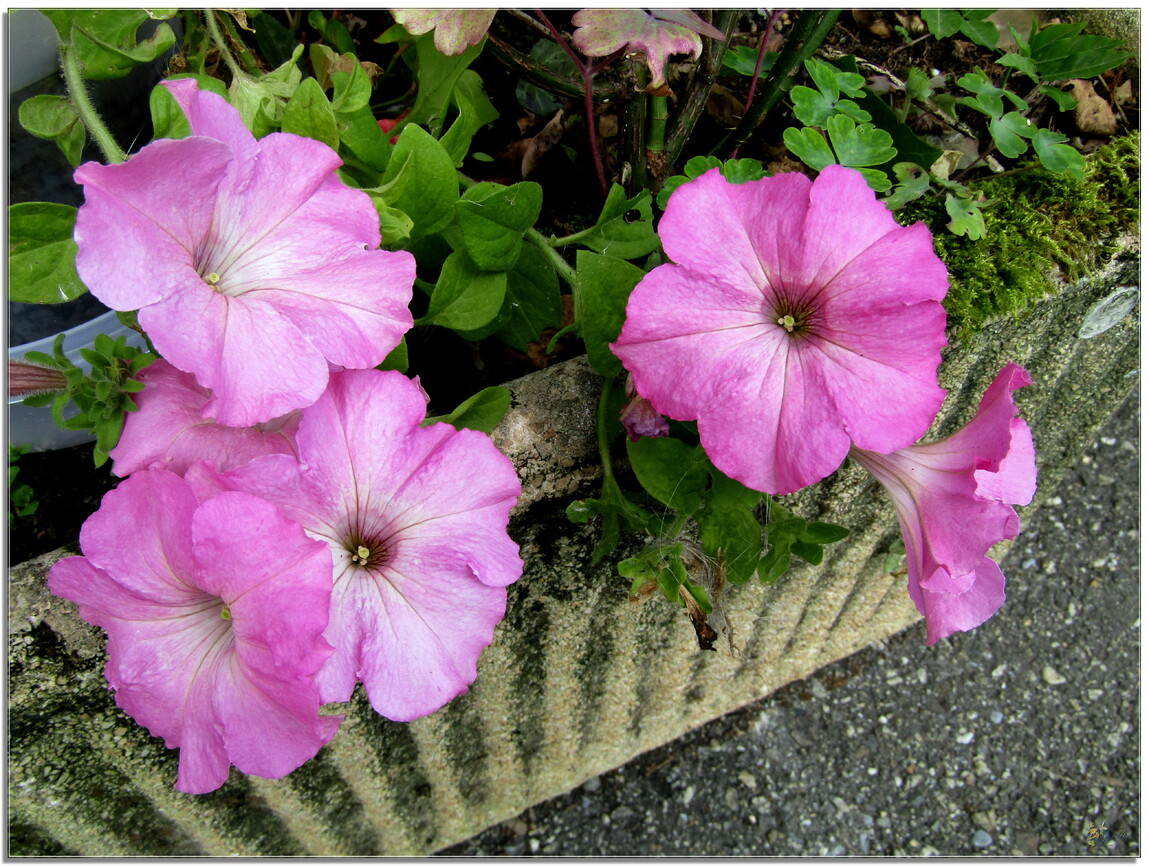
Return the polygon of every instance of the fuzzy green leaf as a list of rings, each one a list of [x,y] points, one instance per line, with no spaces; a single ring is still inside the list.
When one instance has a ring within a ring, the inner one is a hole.
[[[707,476],[707,460],[700,447],[692,448],[678,439],[667,437],[641,437],[636,441],[626,441],[627,453],[636,476],[646,491],[663,504],[678,511],[689,514],[699,509]]]
[[[88,291],[76,273],[75,260],[78,248],[73,238],[77,208],[64,205],[40,202],[14,204],[9,207],[9,300],[31,303],[61,303],[78,297]]]
[[[608,196],[594,227],[578,236],[579,243],[599,253],[621,259],[634,259],[647,255],[658,248],[660,241],[653,227],[653,217],[650,192],[644,189],[632,198],[628,199],[622,186],[613,183]]]
[[[498,119],[500,115],[484,91],[482,80],[478,74],[469,68],[461,74],[451,94],[451,101],[460,112],[440,141],[454,160],[456,167],[461,167],[475,134],[486,125]]]
[[[425,419],[423,426],[440,421],[451,424],[459,429],[470,429],[489,434],[502,420],[510,406],[511,394],[507,388],[500,386],[493,386],[482,390],[466,400],[448,415]]]
[[[758,567],[763,547],[763,529],[754,512],[762,497],[761,493],[748,488],[711,467],[712,486],[706,497],[705,505],[696,515],[700,530],[700,541],[707,555],[722,561],[728,580],[734,584],[744,583],[752,577]]]
[[[41,94],[24,101],[19,107],[19,121],[28,132],[37,137],[55,141],[71,165],[76,168],[82,160],[82,151],[87,139],[87,130],[67,97]]]
[[[505,271],[514,266],[522,246],[522,235],[537,220],[542,204],[542,187],[533,182],[520,182],[508,187],[495,183],[479,183],[469,189],[453,204],[464,247],[474,263],[482,270]]]
[[[454,162],[441,144],[419,126],[408,125],[400,136],[391,156],[379,187],[367,190],[377,202],[401,210],[413,220],[411,238],[419,238],[438,232],[452,222],[455,213],[454,204],[458,197],[458,182]]]
[[[338,150],[339,140],[334,111],[330,102],[315,78],[307,78],[300,85],[285,106],[282,119],[282,131],[314,139],[325,144],[333,150]]]
[[[120,78],[128,74],[138,65],[155,61],[175,43],[175,36],[170,26],[163,24],[158,26],[152,37],[137,43],[136,33],[149,16],[144,10],[113,10],[43,9],[43,13],[55,26],[63,41],[72,43],[80,62],[82,75],[89,80],[108,80]]]

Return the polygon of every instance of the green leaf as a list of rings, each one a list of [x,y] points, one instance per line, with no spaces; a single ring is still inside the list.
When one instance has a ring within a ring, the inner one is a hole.
[[[380,226],[382,237],[381,246],[392,248],[400,246],[410,237],[414,224],[411,218],[401,210],[383,204],[377,193],[372,190],[367,190],[376,206],[380,219]]]
[[[394,370],[405,374],[409,368],[408,348],[404,337],[396,348],[391,351],[385,358],[375,369],[383,371]]]
[[[932,89],[929,78],[924,71],[919,68],[915,67],[910,69],[905,82],[907,95],[912,99],[920,101],[927,101],[932,95]]]
[[[688,580],[682,584],[694,599],[704,614],[711,614],[713,611],[713,606],[709,599],[705,588],[698,584]]]
[[[997,149],[1005,156],[1011,158],[1017,158],[1029,148],[1023,137],[1032,137],[1035,131],[1031,123],[1016,112],[1011,112],[999,118],[991,118],[989,128]]]
[[[721,174],[728,182],[738,185],[760,179],[765,176],[766,172],[760,160],[748,158],[727,160],[721,164]]]
[[[996,48],[999,38],[999,32],[995,23],[984,19],[995,10],[989,9],[964,11],[964,18],[960,27],[960,31],[975,43],[991,50]]]
[[[441,142],[454,161],[457,168],[462,166],[475,134],[486,125],[498,119],[500,115],[498,111],[484,92],[482,80],[476,71],[467,69],[460,76],[451,94],[451,103],[457,107],[459,114],[443,136]]]
[[[312,10],[308,16],[308,23],[320,33],[321,37],[340,53],[350,53],[354,51],[354,43],[345,25],[340,21],[326,18],[320,10]]]
[[[815,170],[820,171],[827,166],[836,162],[834,154],[822,133],[811,127],[788,127],[783,134],[784,142],[788,149],[804,163]]]
[[[853,167],[878,165],[894,158],[898,153],[892,146],[892,138],[889,133],[866,125],[859,126],[851,119],[842,115],[837,115],[829,119],[827,130],[839,162],[843,165]]]
[[[58,303],[75,299],[88,290],[78,276],[75,266],[77,246],[73,238],[76,208],[64,205],[40,202],[14,204],[9,207],[9,300],[31,303]]]
[[[496,335],[509,346],[525,352],[531,342],[538,341],[546,329],[559,327],[562,322],[562,304],[560,287],[557,274],[541,251],[526,242],[520,242],[522,247],[514,268],[507,272],[507,292]]]
[[[966,235],[972,240],[978,240],[984,237],[986,229],[983,215],[978,204],[967,198],[956,196],[947,192],[945,203],[946,210],[951,219],[947,226],[950,231],[957,235]]]
[[[601,212],[592,228],[578,235],[578,242],[596,252],[622,259],[634,259],[647,255],[659,247],[660,241],[653,227],[653,216],[650,191],[642,190],[633,197],[628,199],[622,186],[613,183]]]
[[[308,78],[302,82],[284,108],[281,131],[314,139],[323,143],[334,150],[338,150],[339,140],[334,111],[331,104],[316,79]]]
[[[686,514],[693,513],[699,508],[708,473],[708,462],[700,446],[692,448],[680,440],[669,437],[642,437],[635,441],[627,440],[626,445],[628,456],[637,478],[647,492],[664,505]]]
[[[594,499],[574,500],[567,506],[566,515],[569,520],[577,524],[584,524],[589,522],[600,514],[600,504],[598,500]]]
[[[621,364],[610,350],[608,344],[617,340],[626,316],[626,304],[633,289],[646,274],[643,270],[621,259],[580,250],[576,256],[576,269],[578,288],[576,295],[576,318],[581,336],[586,346],[589,361],[596,371],[611,378],[621,372]]]
[[[735,74],[753,77],[758,60],[759,48],[754,46],[742,45],[730,47],[724,56],[723,65],[720,75],[730,75]],[[768,52],[763,55],[760,75],[771,69],[779,56],[779,52]]]
[[[891,210],[895,210],[908,202],[921,197],[929,189],[930,179],[928,172],[914,163],[904,162],[894,163],[893,170],[898,181],[891,194],[882,200]]]
[[[279,66],[290,58],[297,43],[294,32],[281,24],[270,14],[263,12],[250,13],[249,19],[259,51],[272,66]]]
[[[69,99],[63,96],[39,95],[23,101],[19,109],[19,121],[28,132],[37,137],[55,141],[71,165],[76,168],[82,160],[82,151],[87,139],[87,130]]]
[[[824,554],[822,546],[800,540],[795,540],[791,545],[791,552],[812,565],[817,565],[822,562]]]
[[[429,418],[423,422],[423,426],[440,421],[451,424],[459,429],[470,429],[489,434],[501,421],[510,406],[511,394],[507,388],[500,386],[493,386],[482,390],[466,400],[447,416]]]
[[[961,77],[957,81],[959,86],[975,94],[974,99],[963,98],[961,102],[992,117],[1000,117],[1004,110],[1002,98],[1005,91],[993,84],[983,70],[977,68]]]
[[[341,58],[345,61],[338,69],[332,69],[331,76],[333,87],[333,95],[331,103],[334,112],[342,114],[351,114],[370,106],[372,87],[370,79],[353,53],[344,53]]]
[[[800,534],[800,540],[809,543],[823,545],[833,543],[845,539],[849,534],[849,529],[840,525],[823,522],[812,522],[807,524]]]
[[[1067,137],[1047,129],[1039,129],[1033,137],[1033,146],[1044,167],[1054,173],[1069,174],[1079,180],[1084,180],[1085,161],[1081,153],[1063,142],[1069,141]]]
[[[238,111],[245,125],[259,138],[279,128],[285,107],[302,81],[302,74],[296,62],[302,54],[304,46],[300,43],[289,61],[272,71],[255,78],[246,75],[234,76],[228,90],[228,100]]]
[[[802,123],[809,127],[824,127],[829,118],[835,113],[834,105],[837,100],[837,94],[828,95],[820,90],[816,90],[803,85],[799,85],[792,88],[790,92],[794,114]]]
[[[1135,54],[1117,49],[1124,44],[1123,40],[1081,34],[1085,23],[1064,23],[1045,27],[1030,37],[1030,55],[1036,64],[1040,80],[1045,81],[1092,78],[1119,65]]]
[[[137,43],[136,34],[140,27],[149,17],[144,10],[113,10],[43,9],[43,13],[55,26],[63,41],[72,43],[80,62],[82,75],[89,80],[109,80],[124,77],[138,65],[155,61],[175,43],[175,35],[168,24],[160,24],[151,38]]]
[[[542,187],[537,183],[526,181],[509,186],[487,182],[479,183],[465,191],[462,197],[454,203],[455,214],[461,233],[463,245],[472,260],[481,270],[504,271],[513,267],[523,246],[522,235],[538,218],[542,204]]]
[[[754,511],[763,494],[748,488],[712,467],[708,467],[712,478],[712,486],[706,497],[706,503],[696,516],[700,529],[700,541],[705,552],[723,564],[727,578],[733,584],[745,583],[752,577],[758,567],[763,547],[763,528],[755,516]]]
[[[994,61],[1000,66],[1017,69],[1032,79],[1036,82],[1038,78],[1036,64],[1031,58],[1022,56],[1014,53],[1008,53]]]
[[[535,42],[530,51],[530,58],[554,74],[575,77],[579,75],[577,68],[565,50],[552,39],[544,38]],[[563,104],[549,92],[531,83],[524,78],[520,78],[515,88],[515,96],[521,106],[536,115],[542,117],[551,117]]]
[[[454,203],[459,198],[457,175],[453,160],[440,143],[420,127],[409,124],[401,134],[389,161],[380,186],[369,191],[379,203],[399,209],[413,219],[411,237],[415,239],[436,233],[451,223],[455,216]]]
[[[936,40],[948,38],[958,32],[964,20],[961,12],[954,10],[930,9],[921,11],[921,17]]]
[[[1054,101],[1060,111],[1067,111],[1075,109],[1077,105],[1077,101],[1071,92],[1063,91],[1056,87],[1048,85],[1041,85],[1040,90],[1043,94]]]
[[[463,251],[456,251],[447,258],[433,292],[427,313],[418,323],[422,325],[432,324],[454,329],[469,330],[482,327],[498,315],[506,293],[507,277],[505,272],[480,271]]]
[[[787,539],[784,543],[772,544],[767,553],[758,564],[758,574],[761,581],[768,584],[774,584],[789,568],[791,557],[791,549],[792,539]]]
[[[433,31],[414,38],[417,61],[416,74],[418,89],[415,102],[406,119],[409,125],[424,124],[437,134],[445,121],[449,104],[455,87],[462,74],[480,53],[485,41],[469,47],[460,55],[448,56],[441,53],[434,46]]]

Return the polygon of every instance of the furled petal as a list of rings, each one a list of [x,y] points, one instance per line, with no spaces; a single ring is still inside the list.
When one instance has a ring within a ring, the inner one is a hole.
[[[945,395],[935,379],[944,337],[945,313],[937,299],[945,295],[948,279],[923,226],[899,227],[856,171],[831,165],[813,182],[791,173],[735,186],[714,169],[674,191],[658,229],[666,250],[676,263],[655,267],[632,292],[620,338],[611,348],[634,377],[636,388],[659,412],[680,420],[697,420],[702,444],[717,467],[748,486],[774,494],[790,493],[825,477],[840,464],[851,444],[885,452],[911,445],[930,425]]]
[[[247,493],[226,492],[200,503],[188,483],[166,470],[141,470],[110,492],[80,534],[85,556],[63,559],[48,573],[50,590],[79,604],[82,618],[108,631],[107,679],[116,693],[117,704],[172,748],[181,748],[177,789],[200,794],[222,786],[232,762],[245,772],[277,779],[309,759],[333,736],[341,718],[319,716],[320,700],[313,676],[333,650],[323,638],[331,589],[330,551],[326,544],[312,539],[272,505]]]
[[[144,468],[159,468],[183,475],[194,461],[204,460],[223,472],[258,456],[276,453],[295,455],[294,436],[299,420],[298,410],[266,424],[247,427],[226,427],[202,416],[203,410],[212,397],[211,392],[196,383],[194,378],[161,359],[148,366],[137,377],[146,387],[134,397],[139,410],[127,414],[120,440],[110,454],[114,461],[113,470],[121,478]]]
[[[983,398],[974,419],[959,432],[940,442],[906,448],[887,455],[856,448],[850,454],[883,484],[895,504],[906,545],[910,594],[927,621],[927,643],[979,625],[994,613],[1004,600],[1004,579],[998,566],[985,554],[996,542],[1016,537],[1019,530],[1018,516],[1011,505],[1029,502],[1036,485],[1036,467],[1029,428],[1017,415],[1012,392],[1031,381],[1025,370],[1012,363],[999,373]]]

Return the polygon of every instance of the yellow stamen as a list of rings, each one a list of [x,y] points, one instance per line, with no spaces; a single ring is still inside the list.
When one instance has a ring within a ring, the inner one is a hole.
[[[789,315],[781,316],[777,321],[778,324],[783,326],[788,333],[792,333],[797,323],[793,316]]]
[[[232,617],[231,613],[228,607],[225,604],[222,609],[220,614],[222,619],[230,621]]]

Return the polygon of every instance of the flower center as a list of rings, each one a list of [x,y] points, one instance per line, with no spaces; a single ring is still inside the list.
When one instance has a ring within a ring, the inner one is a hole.
[[[220,615],[223,620],[231,621],[232,617],[229,607],[225,604],[220,611]]]
[[[810,334],[814,317],[813,312],[807,304],[797,303],[784,299],[778,299],[768,317],[768,320],[784,330],[791,338],[798,338]]]
[[[347,551],[351,554],[350,559],[352,564],[361,568],[379,568],[387,559],[387,550],[383,543],[379,542],[365,541],[356,539],[348,542],[346,546]]]

